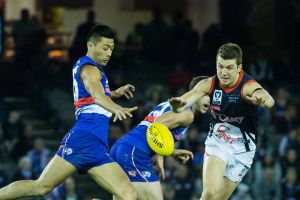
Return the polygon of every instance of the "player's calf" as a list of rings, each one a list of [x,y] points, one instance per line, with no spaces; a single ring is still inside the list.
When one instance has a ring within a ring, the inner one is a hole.
[[[50,192],[52,191],[52,190],[55,186],[48,184],[46,184],[37,180],[36,179],[33,183],[33,188],[32,186],[33,191],[32,192],[34,196],[44,196]]]

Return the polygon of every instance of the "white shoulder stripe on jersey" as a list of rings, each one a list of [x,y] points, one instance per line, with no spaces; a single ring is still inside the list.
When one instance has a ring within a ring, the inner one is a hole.
[[[143,120],[145,121],[143,121],[138,125],[144,125],[148,127],[148,125],[149,127],[152,123],[148,121]]]
[[[90,105],[84,106],[76,110],[75,115],[78,116],[82,113],[91,113],[102,114],[108,117],[111,117],[112,115],[113,114],[100,106],[96,104],[92,104]]]

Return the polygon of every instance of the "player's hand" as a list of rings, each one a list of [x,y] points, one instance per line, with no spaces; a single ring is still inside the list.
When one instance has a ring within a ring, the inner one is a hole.
[[[184,101],[180,98],[178,97],[173,97],[168,100],[171,106],[173,111],[176,112],[177,112],[177,109],[182,107],[186,105],[188,103]]]
[[[155,155],[153,158],[155,168],[158,173],[159,177],[163,180],[165,179],[164,162],[164,160],[163,156],[159,155]]]
[[[135,107],[129,108],[122,108],[116,111],[115,114],[113,121],[113,122],[117,122],[115,121],[119,120],[121,121],[127,118],[128,117],[132,117],[131,111],[132,112],[138,109],[138,108],[136,105]]]
[[[194,156],[192,152],[187,150],[181,149],[175,149],[172,155],[176,158],[182,161],[184,165],[188,160],[192,159],[191,160],[195,159],[194,158]]]
[[[133,96],[132,92],[136,91],[135,90],[135,87],[132,85],[128,84],[126,85],[121,87],[114,91],[114,95],[117,99],[118,98],[122,96],[124,96],[128,99],[133,98]]]

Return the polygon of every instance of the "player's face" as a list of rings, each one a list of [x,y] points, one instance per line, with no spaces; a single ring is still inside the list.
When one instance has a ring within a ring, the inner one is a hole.
[[[198,112],[202,113],[202,114],[206,113],[209,108],[210,104],[210,97],[208,95],[204,95],[206,96],[201,97],[194,105],[195,110]]]
[[[102,37],[99,42],[95,44],[90,44],[93,46],[90,48],[93,56],[93,59],[101,66],[106,66],[109,61],[113,51],[114,47],[114,39]]]
[[[236,59],[230,59],[224,60],[222,57],[218,56],[217,59],[217,74],[218,78],[222,84],[223,85],[229,87],[235,84],[236,81],[238,80],[239,74],[242,68],[242,65],[237,65]]]

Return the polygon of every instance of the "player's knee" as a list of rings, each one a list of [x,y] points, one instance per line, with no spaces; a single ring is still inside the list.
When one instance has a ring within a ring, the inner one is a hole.
[[[35,192],[36,192],[38,196],[43,196],[49,193],[53,188],[54,187],[48,184],[45,184],[41,182],[36,181],[35,184]]]
[[[201,200],[217,200],[218,198],[218,194],[216,190],[212,189],[207,189],[209,190],[204,190],[202,193],[202,195]]]
[[[131,184],[129,185],[127,186],[129,187],[125,187],[120,190],[117,195],[118,197],[118,199],[127,200],[136,200],[137,198],[137,193],[132,184]]]

